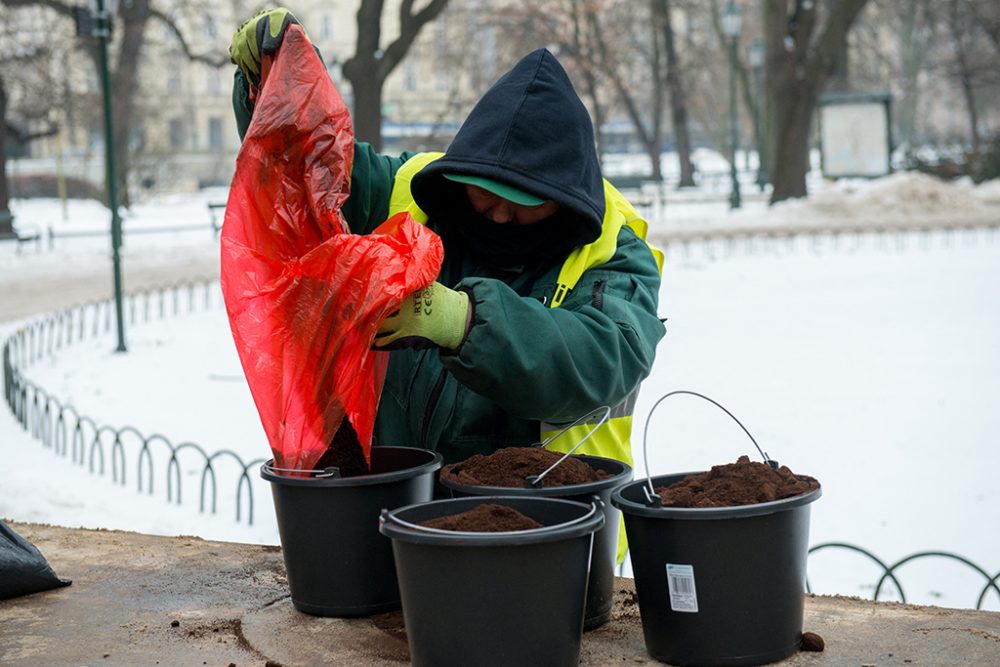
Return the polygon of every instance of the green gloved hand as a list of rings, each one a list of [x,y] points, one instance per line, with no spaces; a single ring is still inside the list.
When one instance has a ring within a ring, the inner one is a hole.
[[[465,292],[450,289],[435,281],[426,288],[416,291],[405,299],[399,310],[384,319],[374,340],[374,348],[382,350],[401,349],[405,348],[420,349],[439,347],[454,350],[463,342],[471,321],[471,308],[469,295]]]
[[[255,88],[260,87],[261,55],[273,55],[280,45],[288,25],[300,23],[287,8],[280,7],[275,9],[263,10],[244,22],[237,30],[232,40],[229,50],[231,61],[241,69],[247,81]]]

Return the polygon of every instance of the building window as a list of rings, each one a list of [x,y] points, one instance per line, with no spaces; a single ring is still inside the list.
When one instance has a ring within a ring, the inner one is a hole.
[[[215,68],[210,68],[207,70],[206,83],[207,91],[210,93],[217,94],[222,92],[221,76],[219,70]]]
[[[183,119],[179,118],[169,120],[169,144],[172,149],[183,149],[185,146],[185,131]]]
[[[208,140],[209,148],[217,150],[223,148],[222,131],[222,119],[219,117],[210,117],[208,123]]]
[[[210,17],[205,19],[204,27],[205,35],[209,40],[213,39],[217,36],[218,32],[216,24],[214,20]]]
[[[406,91],[415,91],[417,86],[415,68],[411,62],[408,61],[404,63],[403,73],[404,75],[404,85]]]
[[[325,40],[330,40],[333,36],[333,20],[331,16],[327,14],[322,16],[321,25],[321,38]]]
[[[168,74],[166,82],[167,92],[180,92],[182,85],[182,81],[180,71],[177,69],[171,69]]]

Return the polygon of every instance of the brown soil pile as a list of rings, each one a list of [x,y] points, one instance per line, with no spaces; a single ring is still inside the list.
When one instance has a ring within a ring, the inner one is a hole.
[[[349,419],[345,416],[340,426],[328,448],[314,466],[318,470],[322,470],[333,465],[339,468],[341,477],[349,477],[369,474],[370,470],[357,435]]]
[[[511,447],[497,450],[488,456],[477,454],[462,462],[445,466],[440,473],[441,479],[464,485],[504,487],[512,488],[527,487],[526,477],[541,474],[564,455],[537,447]],[[546,475],[541,482],[542,487],[563,486],[593,482],[611,476],[607,471],[594,469],[581,459],[570,456]]]
[[[822,652],[825,647],[825,643],[822,637],[816,633],[808,632],[802,633],[802,639],[800,647],[802,651],[817,652]]]
[[[741,456],[736,463],[714,466],[707,472],[691,475],[669,486],[656,489],[664,507],[707,508],[756,504],[801,495],[818,488],[821,484],[815,479],[805,475],[797,475],[785,466],[775,469],[763,463],[750,461],[749,457]]]
[[[510,507],[496,504],[486,503],[464,512],[419,522],[419,525],[443,530],[473,532],[493,532],[516,531],[542,528],[543,525]]]

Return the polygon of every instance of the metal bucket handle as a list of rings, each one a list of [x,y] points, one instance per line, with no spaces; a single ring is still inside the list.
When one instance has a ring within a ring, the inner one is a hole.
[[[582,421],[600,411],[605,412],[595,426],[577,443],[561,457],[545,470],[541,473],[537,475],[529,475],[524,479],[531,487],[538,487],[545,476],[574,452],[596,432],[610,417],[611,410],[609,406],[602,406],[592,410],[578,418],[568,425],[564,427],[554,434],[542,441],[533,445],[535,447],[543,448],[549,443],[560,436],[567,431],[577,425]]]
[[[702,394],[688,390],[678,390],[667,393],[657,400],[648,413],[643,432],[643,459],[647,474],[647,484],[643,489],[648,505],[657,506],[661,505],[660,496],[656,494],[651,482],[652,476],[648,462],[647,451],[648,429],[653,412],[664,400],[674,395],[683,394],[695,396],[708,401],[722,410],[737,423],[750,439],[768,466],[775,469],[779,467],[778,462],[770,458],[768,454],[763,451],[749,431],[730,411],[716,401]]]
[[[292,469],[275,467],[266,463],[262,466],[267,470],[273,472],[286,473],[307,474],[311,477],[316,478],[342,478],[339,466],[330,466],[323,469]]]

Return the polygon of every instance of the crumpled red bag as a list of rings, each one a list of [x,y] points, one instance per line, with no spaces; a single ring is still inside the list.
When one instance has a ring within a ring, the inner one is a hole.
[[[443,255],[440,238],[405,214],[394,216],[369,235],[350,234],[340,208],[348,197],[353,156],[353,133],[349,113],[326,70],[299,27],[291,25],[274,59],[265,57],[253,118],[238,156],[221,235],[221,285],[235,344],[278,468],[311,470],[331,445],[345,417],[350,421],[368,465],[375,417],[389,354],[369,349],[382,319],[397,309],[407,295],[430,284],[438,275]]]

